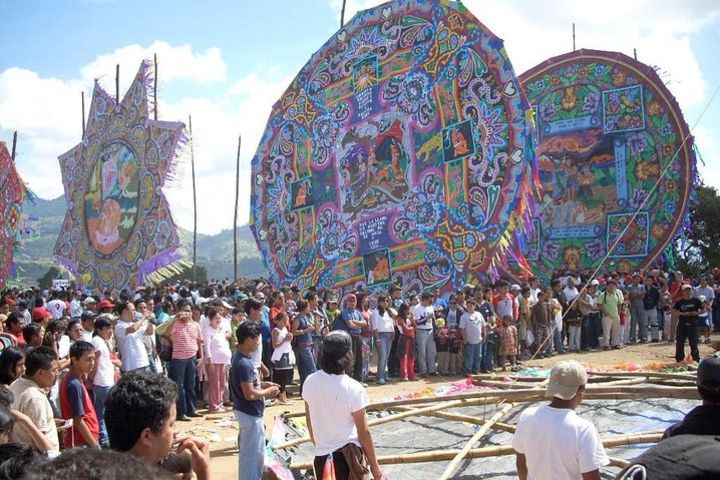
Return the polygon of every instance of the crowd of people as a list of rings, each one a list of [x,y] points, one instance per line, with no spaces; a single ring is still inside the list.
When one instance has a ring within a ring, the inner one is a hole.
[[[365,388],[371,382],[413,381],[432,375],[452,376],[519,368],[527,359],[593,350],[619,348],[632,343],[676,342],[676,361],[685,361],[685,342],[690,343],[690,357],[699,362],[698,342],[720,329],[720,272],[711,272],[693,279],[656,270],[625,275],[613,272],[596,278],[566,273],[544,283],[534,277],[524,284],[500,280],[491,284],[466,285],[455,291],[406,292],[392,284],[385,292],[344,292],[311,290],[300,292],[294,287],[274,288],[262,281],[200,285],[189,282],[128,292],[94,292],[75,290],[7,290],[0,300],[0,384],[4,402],[0,402],[0,434],[4,417],[12,426],[6,440],[49,458],[76,447],[119,450],[159,463],[171,454],[188,460],[163,463],[167,468],[194,470],[200,479],[208,476],[207,444],[197,438],[174,439],[175,422],[191,422],[201,405],[213,414],[232,409],[239,426],[239,478],[261,478],[265,443],[263,412],[268,403],[293,404],[292,385],[296,385],[307,409],[308,421],[316,447],[316,471],[323,471],[329,458],[338,472],[361,466],[376,478],[381,478],[364,412],[369,402]],[[128,410],[144,413],[126,418]],[[29,463],[32,455],[18,449]]]

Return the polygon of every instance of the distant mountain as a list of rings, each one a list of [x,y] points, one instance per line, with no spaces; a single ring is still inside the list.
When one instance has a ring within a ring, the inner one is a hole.
[[[34,230],[32,236],[24,240],[27,256],[14,259],[25,272],[20,272],[20,281],[25,285],[35,285],[38,278],[42,277],[51,266],[58,266],[53,254],[53,248],[62,225],[66,210],[66,203],[64,195],[52,200],[38,199],[35,204],[28,202],[24,205],[24,212],[31,218],[30,225]],[[197,264],[207,268],[209,278],[225,279],[233,277],[233,240],[232,229],[227,229],[215,235],[197,234]],[[267,272],[259,255],[253,235],[248,225],[238,227],[238,275],[250,277],[267,277]],[[188,261],[192,261],[192,232],[180,228],[179,232],[183,249]]]

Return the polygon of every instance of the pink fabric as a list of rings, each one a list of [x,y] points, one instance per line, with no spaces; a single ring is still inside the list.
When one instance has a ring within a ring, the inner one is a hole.
[[[194,357],[198,351],[198,339],[202,339],[199,324],[191,320],[186,323],[178,320],[172,327],[172,331],[171,335],[173,344],[173,350],[172,359],[176,359],[183,360]]]
[[[411,379],[411,380],[415,378],[414,367],[415,361],[414,354],[414,350],[413,337],[408,337],[407,341],[405,344],[405,351],[403,355],[400,360],[400,372],[402,377]]]
[[[209,409],[213,410],[217,410],[223,406],[223,397],[225,389],[225,365],[208,363],[206,366],[207,368],[209,386],[208,389],[208,399]]]

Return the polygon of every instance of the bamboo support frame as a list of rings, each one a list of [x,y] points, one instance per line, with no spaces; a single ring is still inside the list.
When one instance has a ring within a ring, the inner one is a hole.
[[[489,419],[487,423],[480,428],[471,438],[466,444],[456,455],[452,460],[439,480],[448,480],[455,472],[468,453],[477,442],[491,429],[493,425],[509,412],[514,406],[514,404],[510,403],[505,405]]]
[[[467,415],[452,413],[434,411],[436,412],[430,412],[420,415],[425,416],[429,416],[478,425],[485,425],[488,421],[484,419]],[[492,427],[493,429],[505,431],[509,433],[513,433],[516,431],[516,427],[510,424],[499,422],[495,422]],[[397,407],[395,408],[401,411],[416,410],[410,407]]]
[[[384,456],[377,457],[380,465],[418,463],[440,461],[450,461],[458,454],[459,450],[432,450],[432,451]],[[602,439],[603,447],[608,448],[630,445],[656,443],[662,439],[662,432],[651,431],[641,433],[610,437]],[[509,446],[496,446],[473,449],[469,450],[465,458],[471,459],[510,455],[515,453],[514,449]],[[291,463],[290,468],[293,470],[306,470],[312,468],[312,461]]]

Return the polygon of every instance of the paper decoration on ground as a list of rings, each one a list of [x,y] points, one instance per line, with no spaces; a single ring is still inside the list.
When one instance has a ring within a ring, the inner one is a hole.
[[[176,167],[178,144],[185,141],[183,122],[152,121],[148,116],[148,91],[152,82],[148,62],[143,62],[132,84],[120,104],[96,82],[86,130],[82,143],[59,157],[68,210],[54,250],[55,255],[75,276],[77,281],[89,288],[134,288],[142,284],[146,276],[178,259],[179,237],[162,188]]]
[[[689,132],[677,102],[653,69],[621,53],[590,50],[579,50],[544,61],[519,77],[536,115],[538,143],[537,151],[542,187],[541,202],[533,236],[526,244],[528,258],[544,275],[558,269],[575,271],[595,268],[625,229],[630,224],[610,258],[617,268],[629,272],[661,261],[665,250],[687,218],[689,203],[696,177],[696,161]],[[630,221],[670,161],[672,166],[635,219]]]
[[[415,293],[431,287],[458,286],[477,276],[494,276],[514,235],[528,227],[533,198],[530,184],[533,162],[528,107],[501,42],[458,1],[398,1],[360,12],[312,56],[273,109],[252,165],[252,202],[251,225],[274,284],[350,288],[363,286],[379,289],[393,283]]]
[[[0,289],[4,287],[8,278],[12,275],[14,269],[13,259],[19,245],[18,240],[24,229],[24,219],[22,211],[23,203],[29,192],[17,171],[13,160],[4,142],[0,142]]]

